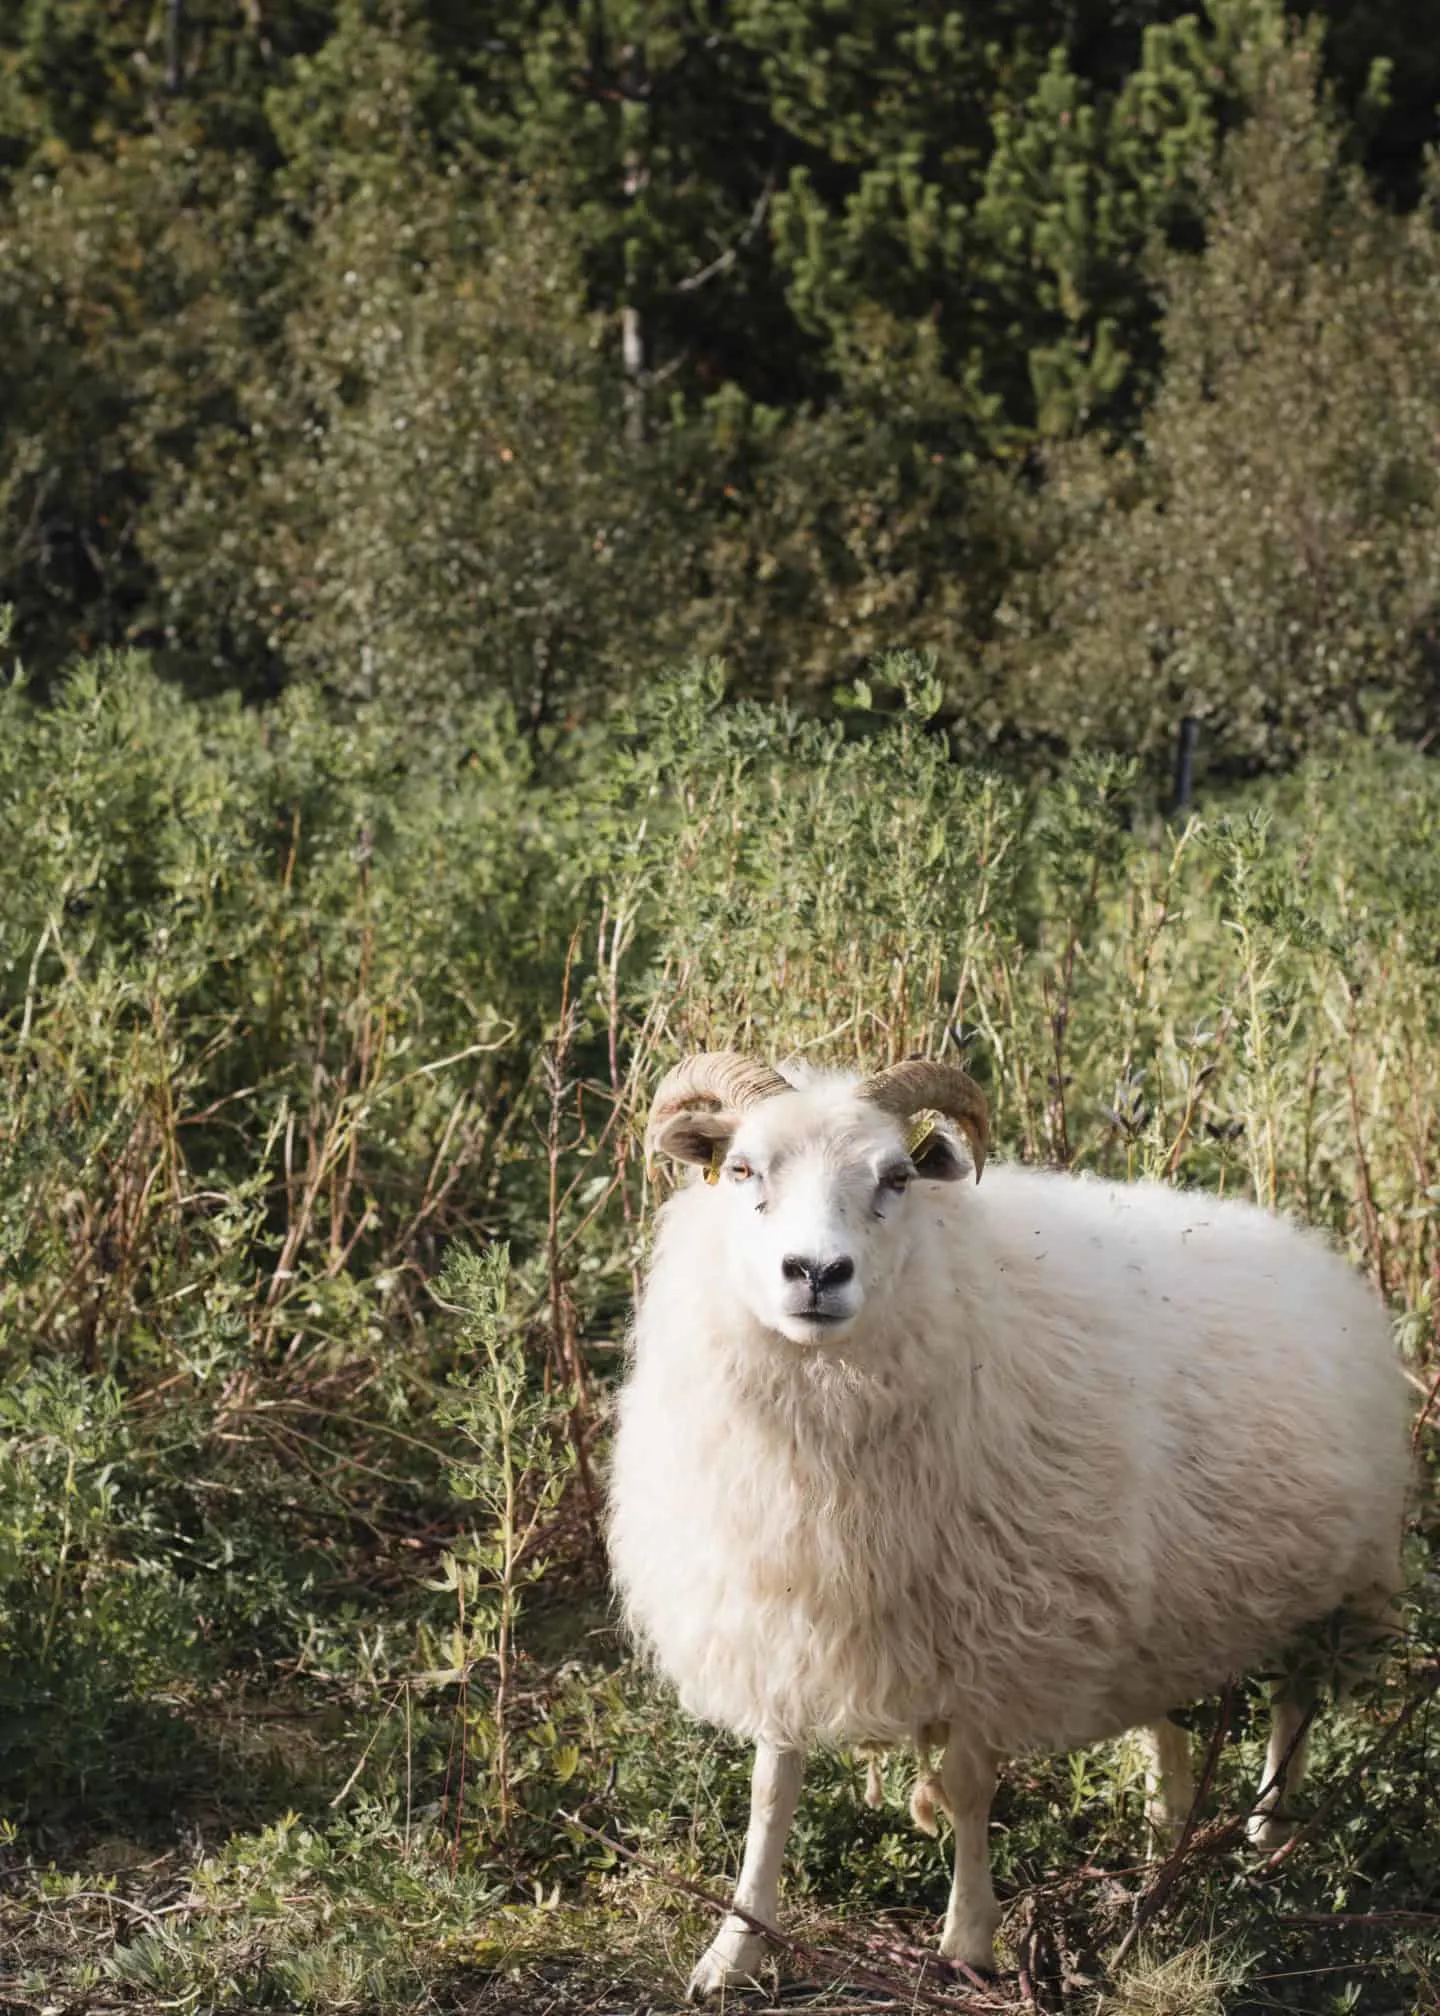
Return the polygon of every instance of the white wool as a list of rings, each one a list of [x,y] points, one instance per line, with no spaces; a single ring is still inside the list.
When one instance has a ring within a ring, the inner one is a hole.
[[[694,1714],[771,1745],[906,1743],[931,1723],[959,1725],[998,1755],[1069,1749],[1157,1718],[1272,1656],[1295,1631],[1349,1598],[1379,1608],[1394,1585],[1406,1473],[1405,1398],[1383,1309],[1364,1281],[1318,1236],[1245,1204],[1147,1183],[1123,1185],[991,1164],[982,1183],[917,1181],[891,1203],[871,1203],[874,1169],[904,1150],[905,1126],[824,1081],[747,1112],[732,1145],[775,1173],[757,1209],[744,1179],[686,1183],[663,1209],[619,1409],[611,1482],[610,1553],[628,1622]],[[799,1340],[765,1301],[779,1246],[805,1236],[819,1255],[855,1254],[854,1320]]]

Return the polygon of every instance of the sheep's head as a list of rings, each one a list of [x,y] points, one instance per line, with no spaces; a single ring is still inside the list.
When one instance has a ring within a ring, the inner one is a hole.
[[[692,1056],[668,1075],[657,1091],[646,1136],[650,1152],[701,1167],[712,1185],[717,1258],[757,1320],[797,1343],[821,1343],[853,1326],[869,1294],[883,1293],[905,1262],[913,1189],[956,1180],[969,1172],[949,1120],[968,1138],[975,1177],[982,1172],[988,1140],[987,1105],[977,1086],[957,1067],[915,1060],[852,1083],[833,1080],[799,1088],[779,1074],[733,1053],[715,1052]],[[945,1116],[933,1125],[916,1125],[921,1114]]]

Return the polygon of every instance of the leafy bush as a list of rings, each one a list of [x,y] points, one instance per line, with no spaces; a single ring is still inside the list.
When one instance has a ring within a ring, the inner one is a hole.
[[[165,1529],[155,1481],[136,1457],[115,1382],[85,1380],[62,1361],[37,1366],[10,1383],[0,1398],[0,1741],[7,1793],[17,1788],[26,1804],[36,1789],[96,1790],[103,1804],[114,1782],[153,1762],[133,1741],[147,1718],[142,1705],[162,1699],[176,1676],[194,1671],[198,1627],[196,1593],[181,1572],[176,1536]],[[131,1747],[118,1749],[115,1737],[130,1722]]]

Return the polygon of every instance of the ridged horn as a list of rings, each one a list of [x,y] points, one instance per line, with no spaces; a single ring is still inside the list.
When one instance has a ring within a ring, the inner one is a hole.
[[[776,1095],[795,1089],[779,1073],[734,1051],[696,1052],[673,1068],[662,1080],[654,1095],[646,1131],[647,1154],[652,1152],[659,1129],[675,1114],[703,1105],[722,1111],[744,1111]]]
[[[976,1181],[980,1180],[989,1144],[988,1104],[976,1083],[961,1068],[925,1058],[903,1062],[871,1075],[856,1088],[858,1096],[901,1118],[926,1110],[936,1111],[954,1120],[964,1132],[971,1147]]]

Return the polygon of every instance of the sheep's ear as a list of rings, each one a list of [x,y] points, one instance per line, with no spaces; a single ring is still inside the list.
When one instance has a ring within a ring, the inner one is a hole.
[[[702,1110],[681,1111],[663,1122],[652,1140],[652,1152],[675,1160],[708,1167],[727,1150],[739,1124],[738,1113]]]
[[[970,1172],[955,1143],[946,1130],[936,1125],[910,1152],[919,1179],[927,1181],[948,1182],[958,1181]]]

